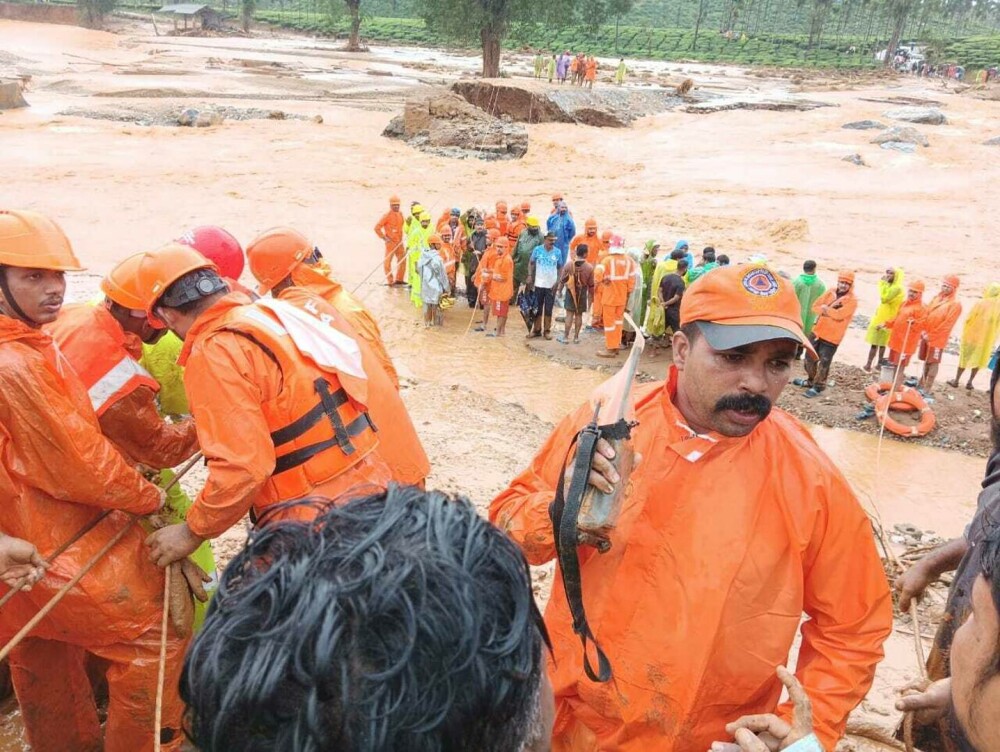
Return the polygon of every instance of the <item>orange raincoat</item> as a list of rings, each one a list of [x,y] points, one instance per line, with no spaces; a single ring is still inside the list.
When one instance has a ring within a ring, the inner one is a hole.
[[[727,741],[724,725],[745,714],[774,712],[782,690],[774,668],[786,661],[803,612],[812,617],[803,624],[797,675],[812,699],[815,729],[825,747],[831,750],[844,731],[848,714],[867,693],[893,621],[888,585],[872,539],[869,522],[847,482],[801,424],[777,408],[746,438],[694,434],[675,407],[676,369],[671,368],[669,381],[635,388],[634,447],[644,458],[632,474],[608,554],[580,548],[583,598],[591,628],[613,667],[611,683],[592,683],[583,672],[581,647],[561,584],[554,587],[544,616],[554,649],[548,665],[556,700],[553,751],[703,752],[716,740]],[[561,422],[525,471],[490,504],[490,519],[511,535],[534,565],[556,558],[549,509],[572,439],[592,417],[593,407],[587,404]],[[792,709],[784,704],[777,712],[788,719]]]
[[[18,593],[0,612],[0,639],[6,642],[131,519],[124,512],[146,515],[160,506],[160,491],[131,467],[102,434],[87,392],[48,335],[0,314],[0,499],[0,530],[33,542],[46,557],[105,509],[117,509],[59,557],[32,591]],[[112,661],[108,674],[111,696],[103,748],[109,752],[141,752],[152,749],[153,695],[158,668],[163,572],[148,560],[142,528],[134,526],[10,655],[12,675],[32,749],[43,752],[101,748],[101,731],[84,667],[85,650]],[[163,727],[175,729],[175,740],[163,748],[179,749],[182,706],[177,689],[185,641],[169,636]]]
[[[514,266],[513,261],[509,253],[505,252],[502,256],[497,256],[494,260],[491,267],[491,280],[488,292],[488,297],[491,302],[509,301],[513,295],[513,276]]]
[[[578,235],[571,240],[570,245],[569,261],[575,259],[575,252],[577,248],[581,243],[587,245],[588,249],[587,262],[596,266],[598,260],[598,256],[603,248],[603,244],[595,229],[593,234],[582,233]]]
[[[363,406],[379,396],[367,394],[367,381],[321,368],[294,348],[284,328],[241,293],[229,293],[200,315],[187,334],[179,362],[185,367],[184,384],[208,466],[208,481],[188,512],[187,525],[200,538],[215,538],[238,522],[251,508],[257,517],[278,503],[312,495],[334,499],[354,489],[385,488],[390,478],[389,469],[375,452],[378,436],[370,427],[351,435],[352,453],[348,454],[334,445],[280,471],[278,453],[283,461],[317,443],[329,441],[334,433],[328,419],[312,422],[304,433],[290,430],[318,406],[317,379],[326,382],[341,422],[347,427],[361,426]],[[310,515],[313,510],[297,509],[285,514]],[[293,438],[271,438],[292,432]]]
[[[86,388],[104,434],[127,459],[154,469],[172,468],[191,457],[198,449],[196,430],[193,421],[187,420],[174,424],[163,420],[158,411],[155,396],[160,387],[153,377],[139,364],[133,353],[141,354],[141,343],[135,335],[127,334],[105,307],[81,304],[64,307],[56,321],[46,327]]]
[[[620,347],[624,322],[624,313],[629,297],[635,286],[634,261],[623,253],[610,253],[595,267],[594,274],[595,287],[601,291],[600,307],[606,347],[610,351],[616,350]]]
[[[852,289],[838,299],[835,288],[827,290],[813,305],[812,310],[818,317],[814,325],[812,332],[815,337],[836,346],[840,344],[849,326],[858,306],[858,302],[854,294],[852,280]],[[832,307],[834,303],[840,303],[839,309]],[[827,307],[826,311],[822,312],[823,307]]]
[[[383,342],[380,329],[374,317],[360,301],[344,289],[341,283],[303,264],[299,264],[289,273],[294,285],[305,288],[318,295],[329,303],[348,319],[354,329],[373,349],[378,356],[383,367],[398,390],[399,383],[398,375]]]
[[[952,277],[945,280],[953,283],[953,292],[946,296],[939,294],[933,298],[926,308],[926,318],[924,330],[927,334],[927,344],[928,348],[942,349],[947,346],[949,338],[962,311],[962,306],[956,297],[958,282],[957,278]]]
[[[885,323],[885,327],[891,330],[887,348],[892,352],[900,353],[906,356],[912,356],[916,351],[921,339],[921,335],[925,329],[927,310],[920,297],[913,301],[908,300],[903,303],[894,319]]]
[[[307,289],[292,286],[282,291],[277,297],[323,320],[337,330],[351,337],[360,345],[368,384],[369,400],[368,411],[378,431],[379,443],[376,451],[391,471],[392,479],[403,484],[423,486],[430,471],[430,463],[398,389],[381,366],[380,358],[368,342],[357,335],[351,321],[321,297]]]
[[[379,221],[374,228],[375,233],[383,240],[385,246],[384,269],[386,280],[389,284],[402,282],[405,274],[405,254],[406,250],[403,240],[403,234],[404,218],[401,212],[390,209]],[[395,263],[395,270],[392,269]]]

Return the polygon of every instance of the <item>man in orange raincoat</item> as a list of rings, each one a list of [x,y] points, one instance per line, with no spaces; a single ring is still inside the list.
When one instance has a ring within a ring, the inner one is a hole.
[[[509,250],[509,243],[506,237],[499,237],[495,244],[495,255],[490,268],[490,279],[487,293],[489,305],[496,320],[496,327],[494,332],[486,335],[500,337],[505,335],[505,327],[509,310],[509,302],[513,295],[513,279],[514,265]]]
[[[190,458],[198,450],[197,435],[192,419],[171,423],[161,418],[155,398],[161,386],[139,363],[142,353],[142,343],[153,344],[163,336],[164,330],[151,327],[134,289],[136,273],[143,254],[136,254],[118,265],[100,284],[106,300],[100,305],[77,304],[65,307],[56,320],[46,328],[86,388],[103,432],[127,459],[156,470],[171,468]]]
[[[502,236],[506,236],[509,223],[508,206],[505,201],[498,201],[496,204],[496,214],[497,228]]]
[[[923,280],[914,280],[909,283],[907,290],[907,297],[894,318],[881,324],[878,328],[891,330],[887,346],[889,350],[888,360],[897,369],[892,391],[897,391],[905,377],[905,371],[922,338],[925,326],[927,313],[921,297],[926,289]]]
[[[598,261],[598,256],[602,247],[602,242],[598,236],[598,227],[595,218],[588,218],[585,223],[585,233],[579,234],[571,240],[570,244],[571,260],[575,257],[576,248],[582,243],[586,244],[588,248],[587,262],[592,265],[596,265]]]
[[[406,267],[405,255],[406,251],[403,236],[404,218],[400,210],[400,198],[394,195],[390,199],[390,209],[380,219],[374,227],[375,234],[382,240],[385,246],[384,262],[383,267],[387,285],[391,286],[403,284]]]
[[[601,318],[603,322],[606,349],[597,353],[598,357],[609,358],[617,357],[621,344],[625,313],[629,297],[635,286],[635,262],[625,254],[624,249],[621,245],[613,245],[609,253],[594,269],[594,277],[595,287],[601,288]]]
[[[921,337],[918,356],[924,363],[922,374],[918,386],[928,396],[932,393],[944,350],[947,345],[952,332],[962,311],[962,306],[955,296],[960,282],[956,275],[948,275],[943,278],[941,290],[927,305],[925,327]]]
[[[440,230],[440,237],[442,242],[441,255],[449,281],[451,298],[455,296],[457,288],[456,285],[458,264],[461,258],[461,253],[458,249],[460,246],[456,244],[451,227],[446,225]]]
[[[10,654],[11,673],[30,747],[37,752],[104,749],[110,752],[142,752],[153,749],[155,692],[158,672],[164,577],[144,556],[142,531],[132,516],[156,512],[162,505],[161,492],[133,469],[103,434],[86,389],[42,327],[57,319],[66,289],[64,273],[81,269],[66,237],[56,223],[33,211],[0,211],[0,499],[0,530],[28,541],[48,556],[106,510],[113,510],[50,565],[43,580],[14,596],[0,611],[0,638],[5,644],[91,559],[110,543],[108,552]],[[161,734],[164,750],[179,750],[183,740],[178,682],[186,640],[168,634]],[[103,735],[85,666],[87,652],[106,660],[110,699]]]
[[[262,300],[254,303],[243,293],[231,292],[214,265],[192,249],[172,243],[144,256],[137,272],[137,288],[152,324],[163,323],[185,342],[178,362],[185,367],[184,384],[208,468],[207,483],[188,511],[186,522],[161,528],[147,538],[151,559],[161,567],[191,554],[204,540],[217,537],[251,513],[252,520],[266,523],[296,513],[280,507],[283,502],[312,495],[333,499],[362,488],[385,488],[391,478],[390,469],[378,454],[379,438],[368,408],[383,397],[365,374],[359,340],[328,334],[328,328],[291,305]],[[313,249],[300,249],[301,261]]]
[[[373,318],[365,310],[362,316],[352,303],[353,297],[326,278],[319,279],[316,274],[302,259],[304,251],[313,247],[311,241],[293,228],[277,227],[262,233],[248,245],[247,255],[252,273],[258,282],[258,292],[298,306],[356,342],[360,348],[369,391],[380,396],[369,401],[368,412],[379,433],[379,445],[376,451],[389,467],[394,480],[400,483],[423,486],[430,469],[430,463],[400,395],[398,377],[386,353]],[[321,315],[316,312],[320,307],[309,302],[313,296],[327,303],[335,313],[325,312]]]
[[[603,285],[595,285],[595,291],[592,306],[591,329],[598,331],[603,331],[603,320],[602,316],[603,298]],[[602,262],[608,253],[610,248],[610,243],[613,233],[610,231],[605,231],[601,233],[600,242],[596,244],[597,250],[594,262],[590,262],[591,255],[595,252],[588,246],[588,262],[592,263],[596,269],[598,265]]]
[[[795,385],[808,388],[804,396],[811,399],[818,396],[826,389],[826,383],[833,358],[856,311],[858,303],[853,290],[855,275],[853,271],[843,270],[838,274],[838,283],[836,289],[828,290],[815,301],[811,310],[817,316],[810,336],[816,355],[807,353],[804,364],[808,379],[795,379]]]
[[[526,229],[526,215],[523,215],[520,205],[515,205],[510,210],[511,217],[507,229],[506,236],[509,244],[509,248],[513,249],[522,232]]]
[[[785,663],[805,611],[796,675],[813,698],[815,729],[825,749],[832,749],[844,731],[848,714],[865,697],[892,626],[892,607],[885,575],[873,542],[869,522],[847,482],[803,425],[773,405],[789,379],[799,346],[813,348],[802,330],[800,307],[791,284],[762,266],[729,266],[702,277],[682,298],[681,330],[673,335],[674,363],[665,382],[632,387],[631,443],[643,459],[624,480],[611,462],[615,454],[609,441],[600,439],[587,481],[606,493],[623,483],[624,503],[608,534],[609,550],[578,547],[582,599],[590,632],[611,663],[612,681],[592,682],[584,672],[581,630],[562,587],[554,587],[544,617],[554,647],[548,666],[556,700],[553,751],[687,752],[708,750],[715,741],[728,741],[725,724],[745,715],[776,711],[787,720],[792,708],[778,703],[782,688],[774,668]],[[594,404],[586,404],[561,422],[528,467],[491,504],[489,517],[519,543],[531,564],[539,565],[557,558],[550,508],[577,433],[593,418]]]

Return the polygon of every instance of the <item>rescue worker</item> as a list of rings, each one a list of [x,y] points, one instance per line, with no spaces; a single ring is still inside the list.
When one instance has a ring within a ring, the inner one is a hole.
[[[416,269],[416,265],[424,249],[428,247],[428,241],[433,232],[431,226],[431,215],[425,210],[417,217],[418,221],[412,225],[408,241],[407,262],[409,271],[410,295],[411,302],[418,308],[422,308],[423,303],[420,291],[420,276]]]
[[[440,251],[441,257],[445,267],[445,271],[449,281],[449,288],[446,294],[454,298],[456,291],[456,281],[457,269],[460,256],[454,241],[451,227],[445,224],[440,233],[440,238],[442,245]]]
[[[878,282],[879,296],[879,304],[870,322],[866,335],[866,341],[870,346],[868,358],[863,370],[871,373],[874,362],[881,365],[889,337],[889,331],[881,325],[895,318],[906,297],[906,293],[904,289],[904,273],[902,268],[893,268],[889,267]]]
[[[491,308],[489,296],[489,290],[492,279],[492,268],[497,258],[498,254],[496,243],[500,236],[498,230],[489,230],[487,234],[489,244],[479,261],[474,277],[474,283],[478,291],[478,305],[483,311],[482,321],[477,324],[475,331],[480,332],[486,331],[491,312]]]
[[[0,533],[0,581],[10,587],[21,585],[22,590],[29,591],[33,585],[43,578],[48,565],[42,558],[34,545],[29,542]]]
[[[186,231],[179,236],[176,242],[192,247],[218,266],[220,275],[230,284],[237,283],[245,268],[245,259],[242,247],[234,236],[223,228],[217,226],[205,225]]]
[[[596,353],[599,358],[616,358],[621,345],[624,319],[628,301],[636,285],[634,262],[626,255],[623,246],[614,242],[608,255],[595,267],[594,274],[595,287],[601,289],[601,315],[605,339],[605,350]]]
[[[849,712],[865,697],[892,626],[892,603],[867,518],[847,482],[804,427],[774,405],[788,380],[798,347],[813,348],[801,329],[799,305],[791,284],[762,266],[730,266],[705,276],[682,297],[681,331],[673,335],[673,363],[666,382],[632,387],[631,443],[642,459],[625,479],[615,470],[612,444],[600,439],[587,482],[606,493],[623,483],[624,503],[608,537],[607,553],[580,548],[578,575],[593,637],[611,663],[612,681],[598,684],[585,676],[581,640],[563,588],[554,587],[544,618],[554,646],[548,664],[556,699],[553,752],[615,749],[621,752],[708,750],[714,740],[724,739],[726,724],[748,714],[776,712],[788,721],[791,707],[777,704],[783,687],[774,670],[786,661],[805,611],[796,675],[813,700],[815,731],[825,749],[832,749],[843,734]],[[588,403],[562,421],[525,471],[490,504],[490,519],[515,538],[531,564],[539,565],[557,558],[550,509],[578,432],[593,419],[594,403]]]
[[[570,242],[576,234],[576,226],[565,202],[560,202],[557,212],[548,218],[547,231],[555,235],[555,245],[559,250],[559,269],[563,268],[568,258]]]
[[[478,304],[479,291],[476,285],[478,266],[488,247],[488,237],[483,218],[476,218],[474,228],[462,257],[466,287],[465,291],[467,303],[470,308],[475,308]]]
[[[585,233],[576,235],[570,243],[569,250],[575,258],[576,248],[582,243],[587,244],[588,248],[588,253],[587,262],[593,265],[597,263],[597,257],[602,245],[598,236],[598,226],[595,218],[588,218],[585,223]]]
[[[248,245],[247,254],[252,274],[258,282],[258,292],[263,295],[270,293],[274,297],[302,308],[310,301],[303,293],[318,297],[337,313],[328,324],[357,341],[361,348],[369,383],[369,392],[374,391],[381,396],[367,407],[379,434],[379,453],[392,471],[394,480],[401,483],[423,485],[430,469],[429,462],[400,396],[398,375],[385,348],[376,320],[358,301],[333,280],[319,275],[303,261],[312,245],[311,241],[293,228],[278,226],[261,234]],[[385,382],[375,374],[375,370],[385,373]]]
[[[488,302],[496,321],[495,331],[485,336],[505,337],[505,328],[509,310],[510,301],[513,295],[513,262],[508,251],[509,245],[506,237],[497,238],[495,246],[496,250],[496,256],[491,265],[490,274],[490,282],[488,288]]]
[[[511,301],[512,304],[516,303],[516,296],[528,278],[531,257],[535,249],[542,245],[543,239],[540,229],[540,222],[537,217],[528,216],[525,221],[525,230],[519,237],[511,255],[514,266],[514,294]]]
[[[522,216],[522,211],[520,205],[514,205],[510,210],[510,219],[506,234],[509,249],[513,249],[518,239],[525,228],[525,217]]]
[[[410,216],[406,218],[404,225],[404,242],[406,254],[406,269],[405,278],[406,284],[412,287],[415,273],[414,267],[416,259],[414,247],[420,245],[420,240],[430,234],[422,232],[420,217],[427,212],[421,204],[416,203],[411,206]]]
[[[151,559],[161,567],[189,555],[205,540],[219,536],[251,512],[251,519],[265,523],[293,513],[275,506],[310,494],[333,499],[358,486],[386,487],[391,472],[376,452],[379,440],[367,407],[382,396],[370,389],[357,341],[329,336],[329,329],[290,306],[261,301],[253,305],[243,293],[231,292],[213,264],[185,245],[171,244],[145,255],[139,268],[137,289],[151,323],[163,323],[185,341],[181,356],[187,393],[208,468],[208,481],[189,511],[186,522],[161,528],[147,538]]]
[[[926,308],[921,300],[926,286],[922,280],[914,280],[908,286],[906,299],[899,309],[896,316],[880,325],[879,328],[891,330],[887,344],[889,352],[889,363],[897,369],[891,392],[897,392],[905,376],[905,370],[922,339],[926,318]]]
[[[497,228],[499,231],[501,236],[506,236],[509,224],[508,213],[508,204],[504,201],[498,201],[496,204],[496,215]]]
[[[968,391],[973,389],[973,382],[979,370],[988,365],[1000,327],[1000,283],[990,283],[984,291],[983,298],[974,305],[963,325],[958,367],[955,378],[947,383],[957,389],[965,369],[971,369],[966,387]]]
[[[858,303],[853,290],[855,275],[853,271],[843,270],[838,274],[837,287],[833,290],[828,290],[815,301],[811,311],[816,317],[812,332],[809,336],[815,351],[815,356],[807,352],[804,363],[808,379],[795,379],[795,385],[808,388],[804,396],[811,399],[820,395],[825,389],[833,358],[855,314]]]
[[[925,327],[922,333],[918,356],[925,363],[918,386],[926,398],[932,394],[943,353],[952,332],[962,311],[962,306],[956,297],[959,281],[956,275],[947,275],[943,279],[940,291],[927,306]]]
[[[591,329],[595,331],[603,331],[602,306],[603,308],[603,285],[597,284],[595,287],[595,292],[592,304]],[[608,255],[613,235],[612,231],[602,231],[596,259],[594,265],[595,269],[604,259]]]
[[[404,218],[400,210],[400,198],[394,194],[390,199],[390,209],[379,219],[374,228],[374,232],[383,242],[385,247],[383,268],[387,286],[402,285],[406,268],[405,257],[405,248],[403,240],[403,228]]]
[[[193,420],[171,423],[161,419],[155,402],[160,384],[137,362],[142,353],[141,342],[154,343],[164,332],[150,326],[135,289],[136,273],[144,254],[136,254],[118,265],[100,282],[105,298],[102,305],[77,304],[64,307],[56,321],[45,327],[86,388],[103,433],[119,450],[126,459],[157,470],[171,468],[190,458],[199,449]]]
[[[42,327],[57,319],[66,289],[64,272],[82,270],[64,233],[52,220],[33,211],[0,211],[0,499],[0,527],[5,534],[29,541],[48,555],[106,510],[114,510],[49,566],[46,576],[29,591],[17,594],[0,611],[0,638],[5,644],[99,551],[112,542],[112,548],[10,654],[11,677],[21,710],[28,742],[35,752],[105,749],[109,752],[140,752],[153,749],[154,701],[159,661],[164,578],[143,554],[143,534],[131,515],[151,514],[162,506],[161,492],[134,470],[103,434],[86,389]],[[180,750],[183,740],[178,682],[186,640],[167,634],[161,734],[164,750]],[[88,652],[108,662],[109,703],[103,736],[84,664]]]
[[[429,246],[422,251],[421,257],[417,264],[417,270],[421,278],[421,295],[424,306],[424,322],[426,327],[443,325],[443,315],[441,311],[441,302],[449,288],[449,282],[444,262],[443,242],[439,235],[432,235],[429,239]]]

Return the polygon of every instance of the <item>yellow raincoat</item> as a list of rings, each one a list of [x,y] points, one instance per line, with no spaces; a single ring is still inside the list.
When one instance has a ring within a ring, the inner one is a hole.
[[[979,369],[987,366],[1000,330],[1000,283],[991,283],[985,289],[983,298],[972,308],[963,326],[959,358],[959,368]]]
[[[878,281],[880,302],[870,322],[866,336],[866,342],[874,346],[883,347],[887,345],[890,333],[889,329],[878,329],[879,325],[894,319],[905,299],[904,276],[903,268],[899,267],[895,271],[895,277],[893,282],[889,283],[882,279]]]

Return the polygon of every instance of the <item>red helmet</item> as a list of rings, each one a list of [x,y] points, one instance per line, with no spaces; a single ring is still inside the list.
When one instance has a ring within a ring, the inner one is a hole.
[[[215,226],[201,226],[185,232],[178,238],[176,242],[192,247],[217,266],[222,277],[237,281],[244,271],[245,261],[243,250],[236,238],[221,227]]]

